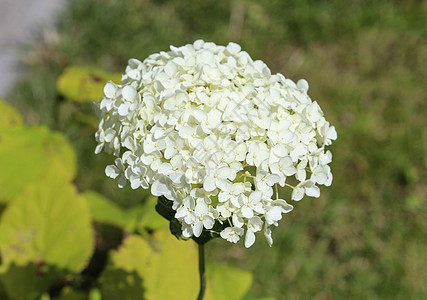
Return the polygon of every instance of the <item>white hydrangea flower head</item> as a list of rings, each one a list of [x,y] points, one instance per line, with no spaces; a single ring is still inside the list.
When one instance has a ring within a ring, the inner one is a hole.
[[[280,74],[272,75],[270,69],[260,60],[255,61],[235,43],[222,46],[200,40],[178,48],[171,46],[170,51],[152,54],[142,62],[131,58],[119,85],[109,81],[104,88],[105,97],[94,104],[100,120],[96,138],[98,145],[94,153],[99,153],[103,150],[115,157],[114,164],[106,166],[106,175],[112,178],[119,178],[119,188],[129,181],[132,188],[151,188],[152,195],[165,197],[172,202],[185,237],[200,236],[203,230],[211,230],[217,221],[225,225],[220,235],[223,239],[235,243],[244,237],[246,247],[250,247],[255,241],[255,233],[263,233],[271,247],[271,225],[277,226],[283,215],[294,208],[279,196],[281,188],[291,188],[291,200],[300,201],[305,195],[316,197],[320,195],[319,185],[329,186],[332,181],[331,169],[328,165],[332,160],[331,152],[326,149],[337,136],[335,129],[325,118],[319,105],[308,96],[308,82],[302,79],[296,83]],[[287,182],[290,177],[294,185]]]

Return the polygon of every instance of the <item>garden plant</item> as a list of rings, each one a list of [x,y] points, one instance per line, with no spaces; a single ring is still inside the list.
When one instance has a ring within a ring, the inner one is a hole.
[[[205,300],[360,299],[427,299],[427,201],[427,140],[425,79],[427,75],[425,1],[360,1],[180,0],[71,0],[56,24],[34,37],[35,42],[18,48],[25,71],[21,79],[0,104],[0,299],[75,300],[126,299],[197,299],[200,288],[198,254],[203,252],[206,280]]]

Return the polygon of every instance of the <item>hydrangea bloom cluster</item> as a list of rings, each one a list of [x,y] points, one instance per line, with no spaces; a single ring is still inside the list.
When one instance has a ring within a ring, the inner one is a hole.
[[[182,233],[185,237],[200,236],[203,230],[211,230],[217,221],[227,226],[219,233],[223,239],[235,243],[244,237],[246,247],[250,247],[255,241],[255,233],[263,233],[271,247],[271,225],[277,226],[282,214],[290,212],[294,207],[281,198],[280,189],[286,187],[292,189],[291,199],[297,201],[302,199],[304,195],[319,197],[320,193],[318,185],[331,185],[332,176],[329,164],[332,158],[331,151],[324,149],[337,137],[335,128],[326,121],[318,104],[307,95],[308,85],[304,79],[296,83],[280,74],[272,75],[266,64],[259,60],[255,61],[235,43],[222,46],[199,40],[179,48],[171,46],[169,51],[151,55],[142,62],[135,59],[130,59],[120,86],[109,81],[104,88],[105,97],[95,104],[100,121],[96,137],[98,144],[95,153],[105,151],[113,154],[116,158],[113,164],[106,167],[106,175],[112,178],[118,178],[118,186],[123,187],[128,180],[132,188],[151,188],[152,195],[163,196],[174,203],[175,217],[182,225]],[[288,184],[290,176],[294,185]]]

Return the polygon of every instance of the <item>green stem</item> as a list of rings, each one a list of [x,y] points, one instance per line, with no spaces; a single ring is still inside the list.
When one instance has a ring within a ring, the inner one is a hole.
[[[199,264],[200,285],[200,289],[199,294],[197,300],[203,300],[206,288],[206,280],[205,263],[204,244],[198,244]]]

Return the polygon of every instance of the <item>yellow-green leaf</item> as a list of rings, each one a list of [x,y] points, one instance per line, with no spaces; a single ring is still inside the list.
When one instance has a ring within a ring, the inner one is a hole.
[[[0,133],[0,202],[6,203],[21,192],[26,185],[45,176],[48,173],[54,173],[53,177],[60,177],[69,180],[75,177],[75,167],[76,161],[75,154],[66,137],[60,133],[53,132],[44,127],[22,127],[20,128],[4,128]],[[54,168],[54,172],[50,171]]]
[[[155,207],[157,203],[157,197],[149,196],[142,208],[143,209],[139,209],[141,214],[139,219],[139,223],[137,225],[140,232],[145,229],[156,230],[165,227],[169,227],[169,222],[164,218],[156,211]],[[130,214],[139,212],[138,210],[134,210],[130,209]]]
[[[253,278],[251,273],[249,272],[224,265],[214,264],[208,264],[207,273],[208,283],[208,287],[210,284],[214,299],[218,300],[222,299],[233,300],[242,300],[243,298],[249,290],[252,283]]]
[[[13,127],[19,127],[23,125],[23,121],[20,115],[17,110],[0,98],[0,128]]]
[[[68,287],[65,287],[62,291],[60,297],[54,299],[59,300],[88,300],[89,296],[85,293],[77,291],[75,291]]]
[[[81,271],[86,264],[93,250],[93,239],[89,211],[84,199],[78,195],[74,187],[64,177],[56,177],[51,174],[28,185],[23,192],[12,201],[3,213],[0,225],[0,247],[2,262],[0,269],[1,279],[8,293],[18,299],[29,299],[31,295],[43,293],[54,281],[67,274]],[[23,284],[26,288],[22,288]]]
[[[167,299],[171,300],[190,299],[196,299],[199,291],[198,256],[196,243],[189,241],[179,241],[171,235],[166,227],[155,232],[153,240],[148,241],[139,236],[133,235],[127,237],[122,246],[110,256],[109,264],[101,277],[101,292],[104,300],[121,299],[141,299],[158,300]],[[205,296],[205,300],[242,300],[249,290],[252,282],[252,273],[227,266],[215,264],[208,264],[207,271],[207,288]]]
[[[147,199],[145,203],[129,209],[124,209],[102,195],[92,191],[84,192],[84,196],[89,206],[93,220],[102,223],[118,226],[131,233],[136,231],[137,229],[140,233],[146,229],[155,230],[169,225],[169,222],[162,217],[156,212],[155,207],[158,198],[152,196]]]
[[[128,299],[142,299],[144,294],[144,299],[157,300],[169,299],[167,300],[196,299],[199,285],[197,263],[197,252],[194,243],[190,242],[179,241],[169,233],[168,228],[156,231],[153,241],[149,242],[138,236],[129,236],[119,250],[111,255],[109,264],[101,277],[103,300]]]
[[[103,89],[106,83],[110,80],[117,83],[121,82],[121,74],[115,73],[109,73],[92,67],[76,66],[72,66],[65,69],[58,79],[57,84],[57,88],[60,94],[61,94],[67,99],[78,102],[91,101],[95,101],[102,98],[104,96]]]
[[[114,225],[121,227],[126,228],[129,222],[128,216],[123,209],[102,195],[93,191],[86,191],[83,195],[87,202],[90,210],[91,215],[93,220],[98,222],[103,223]]]

